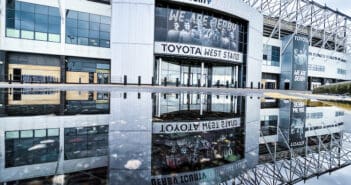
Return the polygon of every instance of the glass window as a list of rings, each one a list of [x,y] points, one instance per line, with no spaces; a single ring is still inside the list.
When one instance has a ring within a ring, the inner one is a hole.
[[[60,35],[58,34],[49,34],[48,38],[50,38],[48,40],[52,42],[60,42]]]
[[[23,2],[21,2],[21,11],[29,12],[34,13],[35,11],[35,5],[31,3]],[[16,1],[15,3],[17,3]]]
[[[43,14],[47,15],[48,13],[48,8],[49,10],[48,6],[40,5],[36,4],[38,5],[35,5],[35,13],[42,14]]]
[[[15,29],[7,28],[6,31],[6,36],[9,37],[19,38],[20,34],[20,31]]]
[[[20,137],[23,138],[33,138],[33,130],[22,130],[24,131],[20,131]]]
[[[7,14],[6,25],[6,36],[26,39],[34,39],[44,41],[60,42],[60,39],[49,39],[48,35],[52,34],[56,35],[53,37],[60,37],[61,29],[61,20],[59,10],[57,7],[52,7],[24,2],[17,1],[13,0],[9,0],[6,9]]]
[[[100,23],[100,16],[99,15],[91,14],[90,15],[90,22],[93,22]]]
[[[61,28],[62,27],[58,24],[49,24],[49,33],[60,34]]]
[[[35,32],[31,31],[22,30],[21,33],[21,38],[28,39],[34,39],[34,33]]]
[[[88,38],[78,37],[78,44],[81,45],[88,45]]]
[[[67,13],[66,26],[66,43],[71,44],[86,45],[98,47],[110,47],[110,19],[109,17],[93,14],[82,12],[78,12],[70,10],[67,10],[66,15]]]
[[[78,12],[78,20],[90,21],[89,20],[89,13],[82,12]]]
[[[48,129],[48,136],[59,136],[59,129]]]
[[[98,31],[90,30],[89,33],[89,38],[99,38],[99,32]]]
[[[78,28],[85,29],[89,29],[89,22],[85,21],[78,21]]]
[[[101,16],[101,23],[106,24],[111,24],[111,18],[106,16]]]
[[[91,30],[95,30],[99,31],[100,24],[99,23],[91,22],[90,23],[90,28]]]
[[[78,36],[83,37],[88,37],[89,35],[89,30],[87,29],[79,29],[78,34]]]
[[[49,15],[54,16],[60,17],[60,12],[58,8],[53,7],[49,7]]]
[[[78,12],[76,11],[71,10],[67,10],[66,15],[67,18],[78,19]]]
[[[8,139],[18,139],[19,137],[19,132],[17,131],[8,131],[7,133],[6,131],[5,138]]]
[[[33,137],[46,137],[46,130],[44,129],[40,129],[42,130],[36,130],[34,131],[35,133],[34,132],[35,136]]]
[[[73,19],[67,18],[66,21],[66,27],[75,27],[75,29],[78,25],[78,23],[77,19]]]
[[[41,32],[36,32],[35,35],[35,39],[38,40],[46,41],[48,38],[47,37],[47,33]]]
[[[102,24],[100,24],[100,31],[110,32],[110,25]]]

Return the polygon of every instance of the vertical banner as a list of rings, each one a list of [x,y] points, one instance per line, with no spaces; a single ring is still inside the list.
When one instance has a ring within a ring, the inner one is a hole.
[[[292,86],[294,90],[307,90],[308,86],[307,82],[308,76],[307,77],[308,65],[308,52],[309,44],[308,37],[306,36],[299,35],[295,35],[293,39],[293,55],[292,76]]]
[[[304,146],[305,142],[305,127],[306,113],[306,109],[305,102],[303,101],[295,101],[291,103],[291,118],[289,142],[291,147],[299,147]]]
[[[282,54],[281,75],[280,79],[281,83],[280,84],[282,89],[299,90],[304,91],[308,89],[308,56],[309,42],[307,36],[299,35],[291,35],[283,38],[283,48],[286,48]]]

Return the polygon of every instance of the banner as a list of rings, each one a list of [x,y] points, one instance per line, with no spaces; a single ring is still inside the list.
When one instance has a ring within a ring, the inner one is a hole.
[[[305,102],[301,101],[297,101],[290,103],[292,104],[291,111],[291,115],[290,134],[290,146],[293,147],[300,147],[305,145],[305,127],[306,113],[306,109]]]
[[[308,52],[309,44],[308,37],[304,36],[296,35],[293,39],[293,53],[292,80],[292,87],[297,90],[307,90],[307,83],[308,75],[307,77],[308,63]]]
[[[158,122],[153,123],[153,133],[157,133],[161,134],[168,133],[183,133],[202,132],[213,131],[218,130],[234,128],[240,127],[240,118],[234,118],[232,119],[216,120],[210,121],[188,122],[177,122],[167,123],[163,122],[158,123]]]
[[[178,43],[216,48],[232,51],[239,51],[239,39],[240,41],[239,33],[242,26],[230,20],[220,18],[197,12],[164,7],[156,7],[155,22],[155,40],[161,42]],[[209,0],[204,3],[210,2]]]

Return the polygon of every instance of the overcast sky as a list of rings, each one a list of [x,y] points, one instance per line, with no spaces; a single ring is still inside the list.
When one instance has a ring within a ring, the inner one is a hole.
[[[351,16],[351,1],[349,0],[314,0],[314,1],[324,5],[325,4],[330,7],[334,9],[337,9],[342,12],[348,15],[349,16]]]

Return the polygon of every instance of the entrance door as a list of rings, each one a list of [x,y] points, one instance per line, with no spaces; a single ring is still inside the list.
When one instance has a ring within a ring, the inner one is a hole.
[[[89,82],[90,84],[94,83],[94,72],[89,72]]]
[[[13,81],[18,82],[22,81],[21,80],[21,75],[22,77],[21,73],[21,69],[17,68],[14,68],[13,71]]]
[[[189,73],[187,72],[183,72],[182,76],[183,74],[182,79],[182,84],[183,86],[187,86],[189,81]]]
[[[285,82],[284,84],[284,88],[285,90],[289,90],[290,88],[290,83],[289,82]]]

